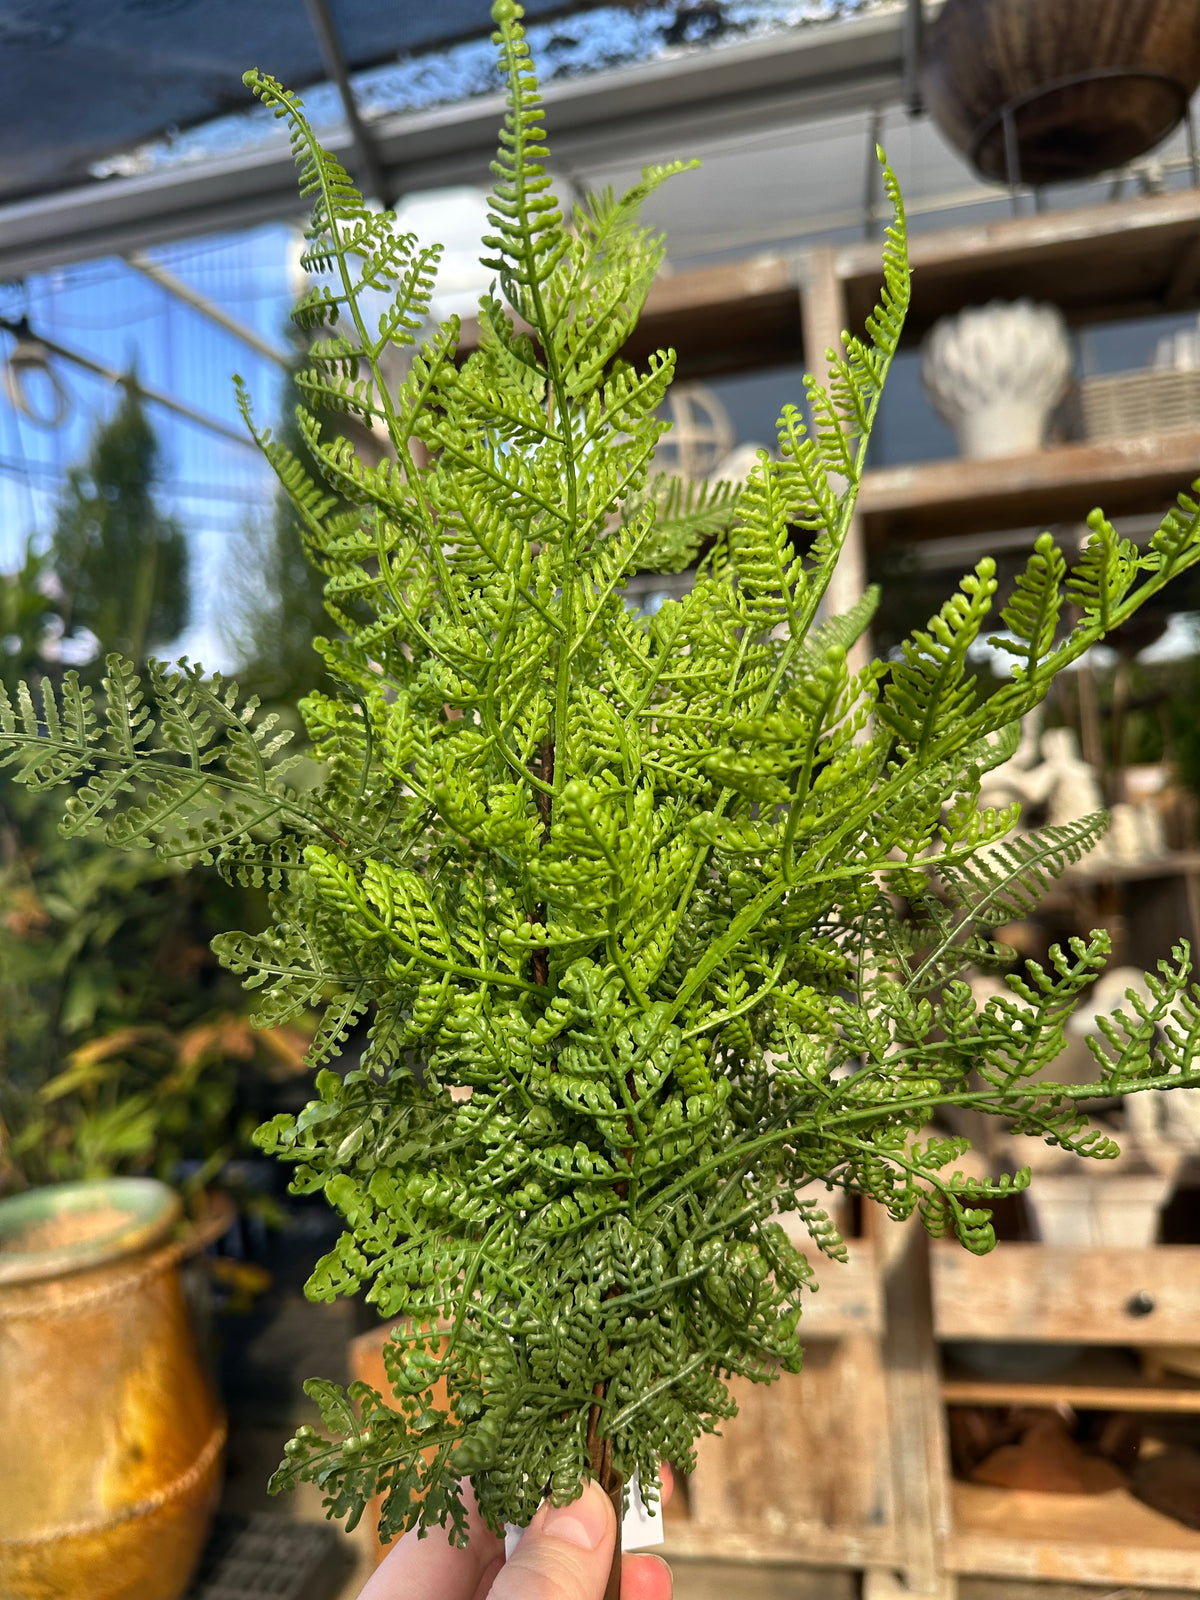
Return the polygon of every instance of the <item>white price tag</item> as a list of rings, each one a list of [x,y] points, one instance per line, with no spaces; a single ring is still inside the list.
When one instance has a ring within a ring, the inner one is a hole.
[[[663,1520],[660,1507],[648,1508],[641,1494],[636,1471],[630,1483],[629,1504],[622,1523],[622,1549],[630,1551],[649,1548],[664,1543]],[[513,1524],[506,1524],[506,1558],[511,1558],[526,1531]]]

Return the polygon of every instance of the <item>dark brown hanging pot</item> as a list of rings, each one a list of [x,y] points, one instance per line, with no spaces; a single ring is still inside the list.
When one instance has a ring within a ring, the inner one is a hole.
[[[926,34],[920,73],[925,104],[941,130],[985,178],[1036,185],[1081,179],[1125,164],[1157,145],[1179,124],[1200,81],[1200,0],[949,0]]]

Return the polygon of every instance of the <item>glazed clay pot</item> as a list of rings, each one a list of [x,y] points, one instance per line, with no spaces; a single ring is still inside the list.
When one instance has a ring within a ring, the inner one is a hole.
[[[1002,108],[1010,106],[1021,182],[1037,184],[1078,179],[1125,164],[1160,143],[1181,121],[1187,100],[1200,84],[1200,0],[949,0],[927,32],[922,58],[922,91],[926,105],[942,132],[987,179],[1008,178]],[[1090,81],[1066,82],[1093,73]]]
[[[179,1274],[180,1246],[170,1240],[181,1213],[178,1198],[168,1187],[148,1179],[116,1179],[46,1187],[0,1202],[0,1600],[179,1600],[206,1539],[219,1485],[225,1423],[199,1359]]]

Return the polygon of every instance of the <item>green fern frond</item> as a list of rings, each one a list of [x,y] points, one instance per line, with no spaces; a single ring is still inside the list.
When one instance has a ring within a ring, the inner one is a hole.
[[[500,135],[500,150],[491,168],[496,181],[490,200],[489,221],[496,232],[484,238],[484,247],[496,252],[482,262],[497,271],[506,298],[517,314],[538,328],[545,324],[544,290],[553,271],[568,253],[569,241],[544,163],[548,155],[543,124],[544,117],[534,68],[520,22],[523,8],[506,0],[493,10],[502,71],[507,84],[508,108]]]
[[[304,261],[317,280],[294,314],[315,339],[301,388],[310,405],[363,418],[388,448],[373,464],[299,414],[319,483],[238,405],[295,509],[325,583],[332,637],[317,642],[330,682],[300,705],[318,779],[298,793],[284,731],[232,685],[186,665],[139,674],[115,658],[97,704],[69,674],[60,689],[0,694],[0,757],[22,783],[70,789],[65,827],[215,866],[233,881],[270,889],[268,927],[217,942],[269,1025],[318,1012],[315,1098],[259,1130],[262,1148],[294,1164],[297,1190],[324,1193],[345,1229],[308,1284],[315,1299],[360,1293],[403,1330],[387,1350],[388,1393],[315,1383],[322,1428],[300,1430],[278,1482],[319,1481],[331,1510],[353,1519],[380,1492],[385,1534],[444,1521],[463,1537],[462,1477],[492,1527],[531,1517],[546,1487],[561,1501],[605,1467],[652,1490],[660,1456],[687,1467],[699,1432],[731,1413],[730,1376],[766,1381],[798,1366],[811,1267],[774,1219],[790,1211],[835,1263],[846,1248],[813,1193],[848,1190],[980,1252],[993,1243],[988,1204],[1028,1179],[982,1183],[958,1172],[964,1141],[931,1131],[942,1108],[981,1113],[1094,1159],[1115,1148],[1081,1110],[1092,1097],[1199,1083],[1200,1001],[1186,948],[1098,1030],[1095,1085],[1052,1081],[1068,1018],[1108,956],[1103,934],[1011,971],[1003,995],[977,1006],[963,971],[1013,965],[995,938],[1095,843],[1103,816],[1020,834],[1016,809],[978,810],[984,775],[1015,752],[1020,721],[1066,667],[1200,556],[1200,505],[1184,496],[1140,554],[1099,517],[1074,572],[1044,535],[1000,614],[1015,661],[1012,680],[985,696],[968,663],[998,595],[993,563],[984,562],[892,662],[852,663],[880,598],[873,589],[843,615],[825,615],[831,577],[851,526],[871,428],[909,300],[903,215],[893,176],[880,305],[809,390],[808,418],[790,405],[745,485],[684,484],[654,471],[674,354],[627,360],[630,338],[663,254],[638,207],[684,164],[653,168],[622,198],[604,192],[563,221],[550,183],[543,111],[517,5],[497,0],[495,41],[508,99],[486,248],[499,283],[481,302],[478,347],[459,359],[457,322],[427,329],[438,256],[368,207],[307,125],[299,99],[260,73],[247,81],[289,128],[303,190],[315,204]],[[695,566],[693,586],[648,617],[626,603],[634,575]]]

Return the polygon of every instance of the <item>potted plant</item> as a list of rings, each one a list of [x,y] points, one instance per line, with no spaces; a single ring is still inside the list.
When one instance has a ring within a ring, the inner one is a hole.
[[[152,1178],[121,1177],[42,1186],[0,1201],[0,1437],[0,1592],[9,1600],[41,1600],[49,1594],[80,1600],[179,1600],[201,1551],[220,1489],[225,1421],[197,1348],[179,1270],[182,1257],[207,1240],[205,1233],[180,1233],[181,1201],[172,1189]]]
[[[0,771],[0,1194],[56,1181],[148,1174],[176,1183],[186,1162],[197,1192],[233,1152],[232,1110],[252,1066],[277,1062],[295,1039],[257,1035],[248,1024],[236,981],[222,973],[208,950],[209,939],[236,913],[236,895],[205,872],[188,872],[148,850],[115,850],[94,839],[61,838],[56,795],[22,789]],[[179,633],[188,617],[188,558],[184,530],[158,506],[159,449],[135,389],[129,389],[90,442],[86,465],[69,472],[46,549],[28,550],[20,570],[0,576],[0,681],[14,694],[21,680],[59,685],[72,658],[83,681],[99,689],[105,650],[119,650],[138,662]]]
[[[326,1193],[347,1226],[308,1284],[315,1299],[360,1292],[399,1327],[385,1353],[392,1394],[313,1381],[325,1429],[301,1428],[277,1480],[321,1482],[332,1513],[353,1518],[381,1490],[383,1534],[438,1523],[466,1536],[460,1481],[469,1476],[490,1526],[527,1522],[545,1494],[568,1501],[590,1475],[618,1498],[635,1474],[652,1500],[661,1455],[686,1468],[696,1436],[732,1413],[725,1379],[797,1369],[809,1266],[775,1218],[796,1212],[830,1257],[842,1246],[815,1197],[833,1185],[985,1252],[994,1241],[986,1202],[1028,1179],[974,1180],[954,1171],[966,1141],[926,1131],[940,1106],[974,1109],[1088,1156],[1114,1153],[1078,1108],[1094,1097],[1200,1081],[1193,1059],[1200,1025],[1186,948],[1149,980],[1153,1001],[1110,1023],[1092,1085],[1045,1081],[1075,999],[1106,961],[1105,935],[1075,941],[978,1008],[960,971],[1011,956],[990,938],[1103,832],[1104,815],[1015,835],[1016,809],[978,810],[981,777],[1015,751],[1021,720],[1067,666],[1200,555],[1200,512],[1185,500],[1140,552],[1098,515],[1074,570],[1044,534],[999,616],[1016,659],[1012,679],[981,699],[967,660],[997,597],[993,563],[985,559],[893,662],[846,670],[879,596],[822,621],[822,602],[853,513],[869,433],[909,297],[900,196],[884,250],[885,288],[864,340],[847,335],[828,389],[808,382],[812,430],[793,406],[739,494],[680,486],[652,475],[672,354],[635,369],[620,359],[663,251],[637,218],[640,201],[681,166],[651,168],[627,197],[601,193],[564,219],[550,186],[537,85],[513,0],[492,10],[508,98],[487,244],[498,287],[481,301],[479,347],[458,364],[455,320],[419,339],[438,257],[368,207],[307,126],[298,99],[258,72],[246,81],[288,126],[314,215],[305,262],[319,277],[295,314],[317,336],[302,393],[387,429],[395,458],[364,468],[347,444],[310,437],[326,487],[264,431],[256,435],[298,506],[335,627],[321,646],[334,685],[301,706],[325,781],[292,789],[285,738],[221,677],[111,658],[103,711],[78,687],[2,708],[2,745],[25,782],[71,785],[65,827],[163,847],[272,889],[270,927],[219,939],[220,955],[258,994],[265,1024],[322,1006],[316,1099],[260,1130],[262,1147],[296,1163],[295,1188]],[[699,562],[692,592],[644,618],[622,603],[628,574]],[[362,1059],[349,1071],[329,1066],[360,1018],[369,1024]],[[412,349],[404,383],[384,382],[380,359],[397,345]],[[370,326],[362,302],[385,288],[392,301]]]
[[[0,1452],[0,1593],[11,1598],[68,1592],[75,1600],[178,1600],[202,1545],[220,1484],[224,1422],[201,1363],[180,1280],[180,1260],[229,1230],[233,1203],[205,1189],[258,1119],[230,1114],[252,1068],[296,1070],[307,1042],[299,1029],[257,1033],[240,1012],[236,982],[215,971],[206,940],[228,917],[229,888],[152,855],[58,835],[56,796],[22,790],[0,773],[0,1197],[0,1435],[10,1446]],[[132,393],[93,439],[86,471],[71,474],[48,550],[28,553],[20,572],[0,577],[1,680],[15,692],[22,673],[33,678],[38,692],[63,678],[62,641],[80,647],[79,629],[135,651],[175,633],[186,618],[186,550],[181,529],[156,511],[154,435]]]

